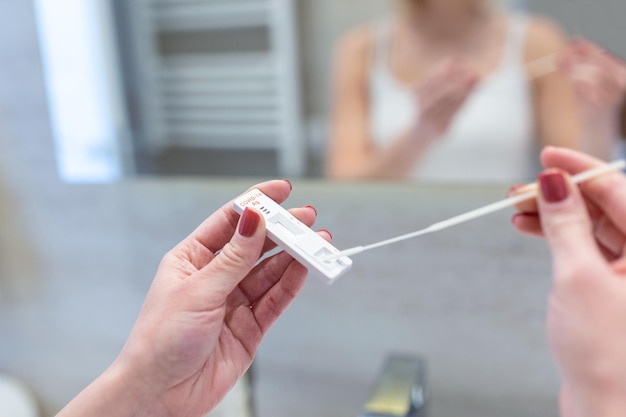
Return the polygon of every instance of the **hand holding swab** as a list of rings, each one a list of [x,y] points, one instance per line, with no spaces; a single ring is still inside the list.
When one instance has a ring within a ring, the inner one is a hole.
[[[351,256],[366,251],[442,230],[467,221],[507,208],[537,197],[538,190],[537,183],[526,185],[527,191],[518,195],[488,205],[434,224],[426,228],[390,239],[382,241],[365,246],[359,246],[327,256],[323,260],[327,262],[346,256]],[[603,165],[580,173],[572,177],[572,181],[577,184],[607,173],[626,168],[626,160],[619,160],[609,164]]]

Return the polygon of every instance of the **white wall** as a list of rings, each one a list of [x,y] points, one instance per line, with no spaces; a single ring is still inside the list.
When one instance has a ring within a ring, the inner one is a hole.
[[[119,135],[128,130],[121,99],[121,88],[111,12],[109,3],[101,0],[65,0],[54,2],[43,0],[35,0],[34,5],[39,37],[43,68],[47,90],[50,119],[54,137],[59,174],[63,180],[73,182],[118,180],[122,174],[122,157]]]
[[[597,1],[583,0],[528,0],[529,6],[533,11],[547,16],[562,24],[571,35],[578,36],[583,36],[600,43],[603,47],[608,48],[622,57],[626,57],[626,30],[623,23],[626,18],[626,2],[622,0],[601,0]]]
[[[304,108],[307,116],[319,115],[327,110],[327,103],[333,52],[336,45],[342,35],[351,28],[383,17],[390,11],[393,6],[394,0],[358,0],[358,2],[345,0],[300,0],[298,7],[300,31],[302,79],[304,91]]]

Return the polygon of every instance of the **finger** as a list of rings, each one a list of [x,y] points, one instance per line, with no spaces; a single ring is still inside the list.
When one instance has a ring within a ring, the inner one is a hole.
[[[455,97],[463,97],[467,96],[476,83],[478,78],[477,75],[469,70],[458,70],[453,67],[447,66],[442,67],[437,67],[437,72],[430,76],[426,80],[419,89],[420,101],[424,104],[424,108],[430,108],[427,104],[435,105],[439,103],[444,102],[448,99],[454,100]]]
[[[622,75],[624,71],[624,64],[619,62],[612,56],[604,52],[595,55],[595,63],[601,75],[604,75],[604,79],[608,81],[610,86],[617,87],[621,84]]]
[[[579,401],[579,396],[575,394],[570,383],[566,381],[564,381],[560,391],[559,400],[559,408],[563,416],[574,417],[582,417],[583,415],[581,410],[583,410],[582,404]]]
[[[598,243],[598,247],[600,252],[605,260],[608,262],[613,262],[618,259],[620,258],[620,257],[616,255],[610,250],[600,243]]]
[[[577,50],[581,53],[590,54],[596,54],[603,53],[604,51],[600,46],[586,39],[582,38],[580,38],[577,44]]]
[[[199,243],[210,251],[214,253],[221,249],[232,237],[239,220],[239,214],[232,207],[232,201],[223,206],[200,225],[186,238]],[[292,188],[290,183],[286,180],[275,180],[262,183],[250,188],[257,188],[279,204],[286,200],[290,193]]]
[[[557,168],[565,171],[572,175],[576,174],[581,172],[601,165],[605,163],[604,161],[594,158],[583,153],[570,149],[552,146],[546,146],[542,151],[540,157],[543,166],[547,168]]]
[[[624,251],[626,244],[626,239],[605,216],[598,216],[594,217],[590,212],[594,234],[599,247],[600,251],[606,260],[612,261],[620,257]],[[512,223],[518,232],[526,236],[539,237],[544,237],[540,219],[538,213],[516,213],[512,219]],[[588,212],[590,206],[587,205]]]
[[[540,221],[538,214],[531,214],[519,213],[514,215],[512,219],[512,223],[516,229],[520,233],[528,236],[539,237],[543,237],[543,233]]]
[[[427,72],[424,78],[416,87],[416,91],[420,99],[420,102],[425,105],[431,103],[435,97],[440,93],[438,91],[443,83],[444,84],[447,78],[446,66],[442,64],[436,65]]]
[[[621,62],[607,54],[603,54],[599,63],[599,67],[601,70],[602,80],[603,90],[604,94],[612,98],[614,104],[619,104],[623,97],[623,96],[626,91],[626,63]]]
[[[611,104],[620,99],[621,94],[619,85],[620,83],[617,77],[617,73],[611,60],[605,56],[596,56],[586,62],[579,64],[571,71],[570,76],[575,85],[577,93],[591,103],[605,104]]]
[[[566,48],[557,53],[557,64],[558,68],[568,74],[571,70],[573,68],[574,64],[578,62],[577,44],[577,40],[572,40]]]
[[[449,85],[439,91],[437,97],[433,99],[433,103],[429,113],[432,118],[439,121],[439,123],[446,125],[454,117],[465,102],[474,84],[461,84],[453,82],[448,82]]]
[[[579,187],[586,199],[602,210],[621,233],[626,234],[626,188],[626,178],[622,172],[612,172],[584,182]],[[579,152],[563,148],[546,147],[541,156],[542,162],[545,167],[552,167],[561,169],[573,175],[605,164],[602,161]]]
[[[458,110],[465,102],[472,88],[466,84],[461,86],[454,86],[450,87],[449,91],[443,91],[441,97],[437,101],[434,107],[436,112],[442,113],[455,114]]]
[[[233,292],[232,296],[228,301],[236,304],[253,305],[268,291],[274,286],[285,272],[291,263],[296,262],[292,256],[285,252],[280,252],[256,266],[250,275],[241,282],[237,291]],[[330,233],[324,230],[317,233],[328,241],[331,241]]]
[[[234,308],[229,308],[230,314],[225,320],[229,322],[229,327],[234,337],[241,342],[252,358],[263,337],[272,325],[288,307],[303,287],[307,276],[306,268],[292,259],[278,281],[261,301],[255,304],[235,304],[229,299],[229,304]],[[236,316],[241,312],[245,312],[245,319],[237,320]]]
[[[626,257],[622,256],[614,261],[611,265],[612,268],[618,276],[621,276],[623,280],[625,276],[626,278]]]
[[[174,252],[187,261],[197,270],[200,270],[215,258],[217,252],[210,251],[202,244],[192,239],[187,239],[175,248]],[[317,215],[316,209],[310,206],[306,206],[301,208],[290,209],[287,211],[308,227],[312,226]],[[275,248],[276,244],[267,237],[261,253],[264,254]]]
[[[292,302],[303,287],[307,273],[306,267],[294,260],[288,264],[279,280],[256,301],[252,309],[256,320],[263,333],[266,333],[269,329]],[[328,240],[332,237],[326,232],[319,233]]]
[[[427,73],[426,79],[436,80],[437,79],[445,80],[449,75],[449,74],[459,70],[462,65],[459,59],[455,57],[448,57],[441,60],[433,65]]]
[[[538,206],[536,198],[532,198],[519,203],[514,206],[517,211],[522,214],[537,215],[538,213]],[[508,198],[523,194],[537,189],[537,183],[531,184],[515,185],[508,190],[507,197]],[[591,218],[595,219],[603,216],[603,211],[590,201],[585,200],[587,210]]]
[[[293,301],[304,285],[307,274],[306,268],[300,263],[294,261],[289,264],[280,280],[252,307],[253,314],[263,334],[265,334],[269,329],[289,306]]]
[[[540,192],[538,200],[542,229],[552,251],[555,281],[557,285],[569,282],[575,279],[590,277],[607,267],[596,243],[593,233],[591,220],[586,210],[582,196],[567,174],[560,170],[552,169],[543,173],[539,176]]]
[[[537,213],[538,211],[536,199],[532,198],[524,201],[514,206],[516,210],[522,213]],[[507,193],[507,198],[517,196],[533,190],[537,188],[536,184],[522,184],[512,186]]]
[[[462,106],[463,101],[459,101],[461,102],[449,103],[444,105],[442,104],[435,107],[432,112],[432,120],[434,120],[435,124],[439,126],[445,126],[446,128],[450,125]]]
[[[587,80],[595,83],[594,85],[601,87],[604,93],[615,100],[619,99],[620,93],[623,93],[626,88],[626,63],[622,59],[608,51],[603,49],[596,45],[586,41],[576,41],[562,57],[560,64],[560,68],[574,80],[578,88],[581,82]],[[595,70],[596,76],[589,73]]]
[[[195,275],[206,285],[207,292],[213,300],[219,303],[225,302],[228,296],[250,272],[257,262],[266,239],[265,219],[257,210],[247,207],[241,216],[234,235],[215,258]]]
[[[620,232],[606,216],[602,216],[598,220],[594,222],[594,233],[599,243],[614,257],[621,256],[626,242],[624,234]]]
[[[602,105],[601,98],[597,86],[588,82],[578,80],[575,85],[575,91],[577,95],[581,100],[582,106],[582,115],[593,114],[593,110],[594,111],[598,111]],[[590,109],[592,112],[588,113]]]

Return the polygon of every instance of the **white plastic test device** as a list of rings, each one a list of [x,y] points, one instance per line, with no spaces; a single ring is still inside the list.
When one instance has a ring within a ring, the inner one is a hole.
[[[286,210],[258,189],[252,189],[234,200],[233,207],[241,215],[247,206],[256,209],[265,219],[268,237],[280,247],[309,269],[310,272],[315,274],[329,284],[333,282],[348,271],[352,265],[352,261],[347,255],[326,262],[324,259],[339,252],[339,250],[297,219]]]

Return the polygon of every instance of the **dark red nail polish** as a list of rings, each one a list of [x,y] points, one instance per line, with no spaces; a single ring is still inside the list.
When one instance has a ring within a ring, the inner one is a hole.
[[[557,203],[566,199],[569,194],[568,186],[563,173],[558,171],[556,172],[549,172],[539,175],[539,182],[542,193],[546,202],[551,203]]]
[[[289,184],[290,190],[293,190],[293,186],[291,182],[288,179],[284,179],[282,180]]]
[[[243,213],[239,223],[239,229],[238,227],[239,234],[245,237],[250,237],[254,235],[259,225],[261,218],[259,213],[252,209],[246,207]]]
[[[318,213],[316,209],[315,208],[315,207],[308,205],[304,207],[307,208],[312,209],[315,213],[317,217],[317,213]]]
[[[523,187],[523,185],[513,185],[508,191],[506,195],[508,197],[510,197],[514,195],[519,189]]]

